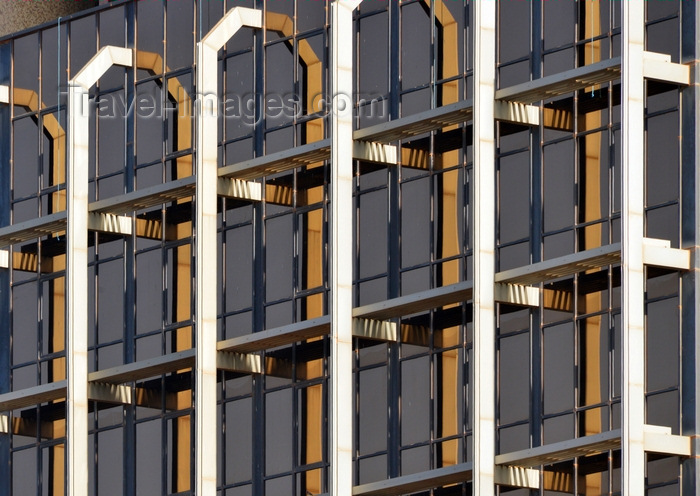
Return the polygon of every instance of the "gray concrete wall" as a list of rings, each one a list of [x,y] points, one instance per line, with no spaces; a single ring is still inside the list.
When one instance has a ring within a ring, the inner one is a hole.
[[[11,33],[15,32],[56,19],[60,16],[66,16],[83,9],[93,7],[98,3],[94,0],[0,0],[0,36],[4,36]]]

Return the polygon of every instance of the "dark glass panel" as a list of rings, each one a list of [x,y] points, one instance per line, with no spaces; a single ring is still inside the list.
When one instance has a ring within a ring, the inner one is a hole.
[[[195,47],[192,36],[195,31],[193,16],[193,12],[194,6],[192,0],[181,0],[177,1],[165,2],[167,25],[166,66],[170,71],[193,65],[193,51]]]
[[[677,201],[679,197],[679,149],[680,143],[679,116],[677,111],[647,118],[647,126],[646,139],[647,143],[646,182],[646,204],[650,206],[671,201]]]
[[[402,71],[401,76],[402,86],[404,90],[430,83],[432,66],[431,59],[431,29],[430,6],[421,1],[408,4],[401,7],[401,49]]]
[[[574,405],[575,388],[574,345],[574,331],[572,322],[543,329],[543,397],[544,414],[555,413],[571,409]]]
[[[359,92],[363,95],[386,95],[388,91],[389,60],[388,55],[388,13],[382,13],[363,18],[359,22],[360,43],[359,48]]]
[[[430,261],[431,241],[430,231],[431,221],[430,177],[425,177],[420,179],[408,182],[404,182],[401,186],[402,202],[401,223],[401,266],[406,267]]]
[[[359,432],[359,446],[358,450],[360,454],[369,454],[385,450],[387,446],[387,423],[376,420],[386,418],[387,412],[387,367],[380,367],[358,372],[359,376],[359,417],[356,428]],[[364,480],[361,463],[361,478]]]
[[[387,245],[388,241],[387,224],[388,220],[387,203],[387,191],[383,189],[373,192],[364,194],[357,198],[359,213],[359,274],[361,278],[383,273],[387,271]]]
[[[290,470],[292,466],[293,442],[293,428],[294,424],[292,402],[292,389],[286,389],[265,394],[265,419],[266,431],[265,436],[266,440],[265,471],[267,475],[271,475]]]
[[[419,358],[403,361],[401,365],[401,444],[405,446],[421,442],[427,442],[430,438],[430,362],[429,357],[425,356]]]
[[[97,50],[96,45],[97,41],[96,36],[96,16],[88,16],[77,20],[70,22],[70,78],[72,79],[85,65],[94,55]]]
[[[529,233],[530,213],[530,193],[529,188],[530,178],[529,153],[520,153],[515,155],[503,157],[499,160],[498,191],[499,217],[499,242],[504,243],[527,237]]]
[[[224,433],[225,441],[225,482],[228,484],[250,480],[252,476],[253,462],[252,416],[253,410],[251,398],[245,398],[237,401],[227,402],[225,406],[226,421]]]
[[[499,396],[499,424],[505,424],[527,419],[529,415],[529,400],[530,396],[529,373],[529,333],[523,333],[506,338],[501,338],[499,342],[498,358],[499,376],[498,384]]]
[[[530,36],[531,2],[526,2],[518,0],[506,0],[498,2],[499,22],[498,21],[499,56],[499,61],[501,64],[528,55],[530,48]]]
[[[648,392],[670,387],[678,387],[680,371],[679,314],[679,298],[676,297],[647,303],[646,340],[646,388]]]

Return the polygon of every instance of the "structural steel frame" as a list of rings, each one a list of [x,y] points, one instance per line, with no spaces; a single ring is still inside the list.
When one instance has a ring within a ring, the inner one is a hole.
[[[644,11],[632,2],[623,2],[623,56],[496,91],[496,2],[472,2],[474,20],[474,99],[353,131],[353,12],[361,0],[335,0],[331,5],[330,78],[333,97],[329,138],[294,149],[217,168],[217,53],[241,27],[263,28],[262,11],[238,7],[228,12],[197,45],[196,175],[143,190],[88,203],[88,91],[112,65],[133,67],[132,50],[113,46],[103,47],[70,82],[68,120],[67,211],[0,228],[0,246],[13,244],[66,230],[67,242],[67,380],[0,394],[0,411],[9,411],[66,397],[67,494],[88,494],[88,400],[134,405],[134,381],[191,367],[195,376],[194,492],[199,495],[216,495],[217,468],[210,455],[217,452],[217,369],[258,375],[263,369],[260,351],[330,334],[329,493],[335,496],[394,494],[471,481],[474,494],[494,494],[496,484],[535,489],[541,487],[541,466],[614,449],[622,449],[622,494],[633,496],[644,493],[645,453],[696,456],[698,414],[696,399],[679,436],[668,428],[645,424],[644,286],[646,265],[690,272],[683,274],[685,319],[695,328],[692,338],[685,335],[694,357],[690,375],[698,370],[698,189],[697,150],[688,150],[694,179],[684,190],[684,209],[693,211],[681,249],[644,236],[644,78],[691,85],[691,70],[668,57],[645,51]],[[600,267],[622,264],[623,370],[622,429],[510,453],[495,453],[495,314],[497,301],[522,306],[540,307],[542,283]],[[540,125],[538,109],[530,105],[546,98],[622,78],[623,134],[622,242],[497,273],[495,268],[495,120],[502,120],[530,126]],[[389,342],[398,341],[396,318],[470,300],[473,302],[474,360],[470,386],[474,460],[407,476],[353,486],[353,336]],[[470,121],[474,135],[473,280],[352,308],[352,225],[353,160],[396,165],[398,149],[390,144],[423,133]],[[330,158],[330,315],[216,342],[217,195],[258,202],[261,199],[261,183],[246,182]],[[132,234],[132,216],[138,210],[192,196],[195,200],[195,348],[87,374],[87,230]],[[692,66],[692,86],[685,91],[689,102],[697,101],[697,48],[687,50]],[[685,462],[691,492],[697,488],[697,458]],[[697,141],[697,111],[685,128]],[[0,269],[13,265],[8,251],[0,250]],[[11,103],[9,87],[0,85],[0,103]],[[14,429],[6,415],[0,416],[0,433]],[[697,390],[697,379],[688,379],[690,389]]]

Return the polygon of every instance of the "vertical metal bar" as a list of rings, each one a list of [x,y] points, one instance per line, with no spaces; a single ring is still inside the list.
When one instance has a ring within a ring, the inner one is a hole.
[[[474,252],[473,261],[474,284],[473,321],[474,337],[473,430],[474,450],[473,493],[481,495],[494,494],[495,420],[495,311],[494,290],[495,260],[494,254],[495,198],[494,102],[495,84],[495,31],[496,9],[495,2],[475,1],[473,5],[474,18],[474,115],[473,126],[474,140]]]
[[[698,248],[700,244],[700,202],[698,198],[700,191],[700,150],[697,145],[700,140],[700,128],[698,124],[700,117],[700,86],[698,78],[700,67],[700,41],[697,34],[700,29],[700,9],[694,1],[681,3],[682,36],[682,62],[691,66],[691,85],[681,91],[682,128],[681,153],[682,180],[681,207],[681,248],[693,250],[692,270],[681,274],[682,368],[681,372],[682,410],[682,434],[691,437],[693,456],[682,460],[682,490],[684,495],[696,495],[699,491],[700,459],[697,455],[700,451],[700,380],[700,286],[700,259]]]
[[[69,131],[67,185],[67,208],[66,307],[67,334],[66,353],[68,392],[66,406],[67,423],[66,448],[66,474],[67,494],[88,494],[88,472],[85,468],[88,460],[88,407],[87,384],[88,363],[87,356],[87,286],[88,282],[87,267],[87,227],[89,140],[89,109],[87,101],[88,90],[76,84],[71,84],[69,91]]]
[[[352,225],[352,162],[353,72],[353,22],[352,13],[361,0],[336,0],[331,5],[331,64],[330,73],[333,102],[331,112],[331,191],[330,214],[331,243],[330,276],[331,355],[330,376],[330,495],[335,496],[350,496],[352,492],[352,369],[352,261],[353,257],[352,230],[340,227]]]
[[[264,293],[265,279],[264,242],[265,238],[264,221],[265,202],[260,202],[253,205],[253,301],[252,322],[253,332],[263,331],[265,327]],[[252,437],[253,441],[252,454],[252,494],[264,494],[265,456],[265,416],[264,393],[264,375],[253,375],[253,414]],[[254,86],[254,107],[255,123],[262,123],[264,112],[265,81],[264,34],[262,31],[255,34],[254,47],[255,73]],[[264,125],[255,125],[253,131],[254,151],[255,157],[264,154]],[[256,0],[256,7],[262,11],[266,0]]]
[[[644,147],[639,145],[644,142],[644,86],[642,70],[644,43],[644,8],[636,2],[623,2],[622,51],[622,216],[622,345],[622,494],[630,496],[644,494],[644,481],[645,465],[643,428],[645,407],[644,394],[645,361],[644,336],[644,272],[642,252],[642,243],[644,228]]]
[[[211,463],[211,454],[217,452],[216,357],[217,325],[217,179],[217,123],[219,102],[217,52],[243,26],[262,27],[262,12],[252,9],[234,8],[221,19],[197,45],[197,69],[196,73],[197,105],[196,202],[195,237],[196,241],[195,274],[195,329],[196,355],[195,378],[195,493],[199,496],[215,496],[217,482],[216,463]]]
[[[388,399],[387,428],[388,437],[387,441],[388,477],[396,477],[400,475],[400,448],[401,444],[400,427],[400,401],[401,389],[399,353],[401,345],[397,342],[389,342],[388,347],[387,386]],[[388,298],[395,298],[400,296],[400,259],[401,247],[400,243],[401,229],[400,217],[401,205],[400,182],[400,167],[388,167],[388,199],[389,203],[388,248],[387,258],[388,268]],[[401,92],[400,69],[400,2],[388,2],[389,22],[390,67],[389,96],[389,113],[390,119],[398,119],[400,115],[400,96]]]
[[[10,151],[11,115],[9,102],[3,102],[0,106],[0,185],[0,225],[7,226],[10,222],[10,177]],[[10,309],[10,270],[0,268],[0,312],[5,318],[0,319],[0,342],[7,344],[0,348],[0,394],[9,392],[11,387],[10,378],[11,357],[9,344],[11,340]],[[0,434],[0,494],[11,494],[12,468],[10,462],[10,436]],[[0,44],[0,67],[7,69],[11,68],[11,43]],[[0,84],[10,85],[10,70],[3,70],[0,74]],[[6,85],[7,95],[9,101],[9,89]]]
[[[542,311],[539,307],[530,311],[531,375],[530,426],[531,440],[531,446],[536,447],[542,444],[543,387],[542,366],[542,331],[541,327]],[[532,129],[530,140],[531,154],[531,182],[532,214],[530,237],[531,262],[536,263],[542,261],[543,180],[542,149],[541,142],[543,133],[542,125]],[[533,0],[531,5],[532,13],[532,35],[531,76],[534,81],[542,76],[542,0]]]
[[[136,236],[128,236],[124,244],[124,286],[125,290],[123,316],[124,314],[124,363],[130,363],[136,361],[135,344],[136,327],[135,308],[135,242]],[[125,494],[136,494],[136,405],[126,405],[124,410],[123,463],[124,490]],[[135,118],[124,118],[125,144],[125,192],[134,191],[135,175]],[[137,9],[135,3],[130,3],[125,6],[127,27],[126,36],[128,48],[135,48],[136,14]],[[135,76],[133,71],[127,71],[125,84],[126,102],[134,102],[135,94]]]

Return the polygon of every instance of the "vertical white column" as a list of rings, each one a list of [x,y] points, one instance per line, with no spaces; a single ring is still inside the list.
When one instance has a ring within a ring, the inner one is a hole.
[[[473,435],[474,445],[473,494],[483,496],[494,495],[495,447],[495,313],[494,287],[495,265],[495,196],[494,105],[495,83],[495,26],[496,18],[495,1],[472,1],[474,25],[474,111],[473,124],[474,162],[473,229],[474,269],[473,336],[474,371],[472,387],[473,393]]]
[[[623,2],[622,107],[622,299],[622,460],[623,494],[632,496],[644,494],[645,457],[644,452],[644,420],[645,416],[644,385],[645,370],[644,271],[642,251],[644,224],[644,116],[643,52],[644,48],[644,5],[640,2]]]
[[[67,227],[66,282],[66,318],[67,326],[66,349],[67,398],[66,405],[66,488],[69,495],[84,495],[88,494],[88,359],[87,355],[88,339],[88,294],[87,247],[89,135],[89,114],[88,91],[112,65],[132,66],[132,50],[119,47],[105,46],[69,82],[68,117],[69,121],[67,175]]]
[[[217,111],[221,100],[218,89],[217,52],[243,26],[262,27],[262,12],[254,9],[236,8],[228,12],[197,45],[196,89],[198,94],[196,102],[197,122],[196,155],[195,282],[196,287],[195,318],[196,360],[195,371],[195,495],[200,496],[215,496],[217,481],[217,442],[216,391],[217,291],[217,150]]]
[[[352,492],[352,445],[353,437],[352,392],[352,229],[352,188],[353,142],[352,133],[353,95],[352,80],[354,39],[353,34],[352,12],[359,5],[360,0],[336,0],[331,5],[331,89],[333,97],[331,116],[331,175],[330,214],[331,244],[330,249],[331,349],[330,372],[330,495],[335,496],[350,496]]]
[[[199,496],[214,496],[216,492],[216,461],[219,457],[210,455],[216,452],[216,341],[217,337],[216,316],[217,288],[216,284],[217,258],[216,238],[217,218],[217,104],[217,51],[200,42],[197,47],[197,106],[196,193],[196,214],[195,225],[196,255],[195,282],[196,286],[195,329],[196,334],[195,407],[195,494]],[[205,459],[207,452],[211,458]]]
[[[89,112],[87,96],[88,90],[78,85],[71,85],[69,89],[69,131],[67,183],[67,242],[66,265],[66,317],[67,327],[66,354],[68,390],[66,405],[66,474],[67,494],[72,495],[88,494],[88,406],[87,383],[88,366],[87,353],[87,323],[88,319],[87,228],[89,143]]]

